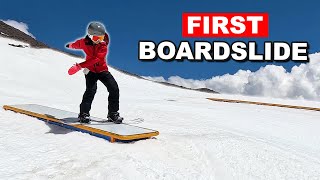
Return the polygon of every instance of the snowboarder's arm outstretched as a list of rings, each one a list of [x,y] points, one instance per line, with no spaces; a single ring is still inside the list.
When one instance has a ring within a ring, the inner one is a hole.
[[[72,49],[82,49],[81,42],[82,44],[83,39],[80,39],[72,43],[67,44],[66,47]]]

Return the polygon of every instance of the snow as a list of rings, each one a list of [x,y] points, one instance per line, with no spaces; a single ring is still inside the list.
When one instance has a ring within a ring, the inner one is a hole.
[[[27,24],[23,22],[19,22],[14,20],[9,19],[5,20],[0,19],[0,20],[9,25],[21,31],[35,39],[36,39],[34,35],[29,32],[29,28]]]
[[[6,36],[10,36],[2,32],[0,32],[0,34]]]
[[[306,106],[320,107],[319,102],[302,100],[289,100],[253,97],[237,95],[213,94],[188,90],[167,86],[127,75],[110,68],[120,87],[120,113],[128,121],[137,118],[144,118],[138,126],[158,130],[161,134],[155,138],[127,144],[119,143],[112,143],[85,133],[76,132],[42,122],[34,118],[1,109],[0,114],[0,179],[157,179],[320,179],[320,120],[320,112],[243,104],[238,104],[208,101],[207,97],[249,100]],[[17,48],[8,45],[8,43],[21,43],[5,38],[0,38],[2,70],[0,72],[0,105],[9,104],[21,104],[32,103],[77,112],[85,87],[84,75],[80,72],[72,76],[67,75],[67,71],[73,64],[83,60],[47,49]],[[96,96],[92,106],[91,115],[98,117],[106,117],[107,111],[107,98],[108,94],[106,88],[99,82]],[[109,63],[113,63],[117,59],[109,59]]]

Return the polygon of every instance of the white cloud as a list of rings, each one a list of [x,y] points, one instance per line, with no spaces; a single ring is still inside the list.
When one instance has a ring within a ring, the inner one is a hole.
[[[166,80],[162,77],[154,77],[146,76],[142,76],[143,78],[148,79],[153,81],[162,82],[166,82]]]
[[[35,39],[35,38],[28,30],[29,28],[27,24],[22,22],[18,22],[14,20],[0,20],[7,24],[15,28],[20,30],[21,31],[29,35]]]
[[[294,66],[290,71],[286,71],[283,66],[269,65],[262,67],[257,71],[255,72],[240,70],[236,73],[232,75],[228,74],[213,77],[209,79],[201,80],[186,79],[176,76],[169,77],[167,81],[162,77],[148,77],[148,79],[159,81],[166,81],[170,83],[191,88],[208,88],[222,93],[237,94],[282,98],[288,98],[295,99],[302,98],[310,100],[320,100],[320,53],[310,54],[310,62],[306,64],[302,64],[298,66]]]

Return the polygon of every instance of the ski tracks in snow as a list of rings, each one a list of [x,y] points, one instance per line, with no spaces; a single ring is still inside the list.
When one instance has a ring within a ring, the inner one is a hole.
[[[303,154],[297,153],[294,149],[286,148],[280,148],[267,142],[258,140],[250,137],[217,130],[217,133],[198,135],[183,135],[179,136],[179,139],[186,139],[183,144],[192,144],[202,153],[201,159],[210,159],[208,165],[213,165],[212,169],[213,171],[206,177],[212,177],[208,179],[214,179],[214,177],[224,177],[226,179],[319,179],[320,175],[320,165],[319,160],[314,160],[311,155],[310,159],[307,154]]]

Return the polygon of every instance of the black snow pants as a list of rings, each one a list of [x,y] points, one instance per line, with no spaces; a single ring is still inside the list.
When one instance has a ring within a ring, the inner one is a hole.
[[[118,85],[114,78],[110,72],[106,72],[96,73],[90,71],[86,76],[85,74],[86,84],[86,88],[82,101],[80,105],[80,113],[85,113],[89,114],[89,113],[91,109],[92,102],[96,93],[97,89],[97,81],[100,80],[106,87],[109,93],[108,100],[108,109],[109,113],[113,112],[117,112],[119,109],[119,90]]]

